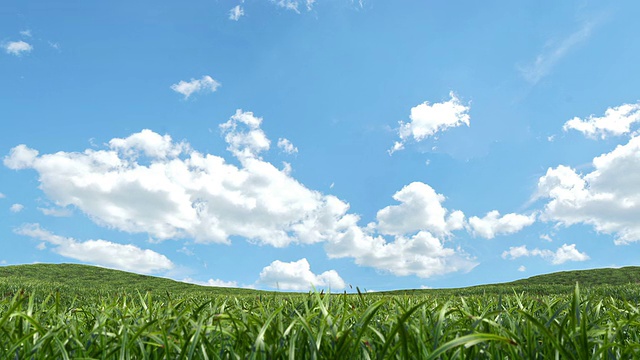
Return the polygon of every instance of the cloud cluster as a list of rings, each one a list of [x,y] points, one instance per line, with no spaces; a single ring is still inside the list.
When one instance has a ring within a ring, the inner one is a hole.
[[[525,227],[532,225],[535,221],[535,214],[527,215],[512,213],[500,217],[500,213],[496,210],[488,212],[483,218],[481,218],[474,216],[469,219],[469,226],[473,229],[473,233],[487,239],[491,239],[498,235],[510,234],[517,233]]]
[[[406,123],[402,121],[399,122],[399,127],[398,134],[400,138],[389,151],[390,154],[396,151],[403,149],[406,142],[411,139],[418,142],[432,136],[438,132],[444,131],[450,128],[461,126],[462,124],[470,125],[469,106],[462,104],[456,95],[450,91],[450,100],[444,102],[431,104],[425,102],[412,108],[410,114],[410,121]]]
[[[547,249],[541,250],[537,248],[530,250],[524,245],[516,247],[512,247],[507,251],[503,251],[502,258],[506,259],[508,258],[513,260],[521,257],[538,256],[544,259],[551,261],[552,264],[557,265],[562,264],[568,261],[585,261],[589,259],[589,257],[586,253],[582,253],[578,251],[575,244],[568,245],[564,244],[559,248],[555,252]],[[527,268],[522,267],[523,269]]]
[[[151,250],[145,249],[141,249],[133,245],[125,245],[103,240],[89,240],[81,242],[72,238],[68,238],[56,235],[46,230],[41,228],[39,224],[27,224],[15,230],[17,234],[35,238],[48,243],[54,245],[53,251],[65,257],[106,267],[147,274],[173,269],[174,265],[167,257]]]
[[[580,132],[586,136],[593,139],[599,137],[604,140],[609,135],[618,136],[630,133],[632,124],[640,122],[640,104],[623,104],[623,105],[607,109],[603,117],[596,117],[592,115],[584,120],[576,117],[566,122],[563,127],[564,132],[572,129]]]
[[[33,50],[33,46],[30,44],[24,41],[12,41],[2,45],[6,53],[17,56],[21,56],[22,54],[31,52]]]
[[[291,176],[290,165],[280,170],[260,156],[270,149],[271,142],[261,128],[262,119],[249,112],[239,110],[219,127],[230,151],[240,165],[229,164],[223,157],[198,152],[185,142],[174,142],[170,136],[144,130],[124,138],[111,139],[104,150],[87,149],[82,152],[60,152],[40,155],[38,151],[23,144],[14,147],[4,159],[4,165],[12,169],[33,169],[39,174],[40,188],[55,205],[62,208],[75,207],[98,224],[130,233],[147,233],[157,240],[187,238],[203,243],[229,243],[234,236],[256,243],[280,247],[296,244],[323,243],[328,256],[332,258],[352,258],[359,265],[371,267],[398,275],[414,275],[425,277],[456,271],[469,271],[477,263],[462,250],[445,246],[452,232],[466,227],[465,216],[461,211],[443,208],[444,197],[426,184],[418,182],[407,185],[392,197],[400,203],[378,210],[376,221],[364,227],[359,225],[360,216],[349,213],[349,204],[332,195],[326,195],[306,187]],[[282,137],[279,142],[284,149],[296,149]],[[494,230],[502,234],[506,230]]]
[[[349,206],[336,198],[310,190],[283,171],[259,158],[260,153],[269,148],[269,141],[259,127],[261,120],[250,113],[239,111],[221,126],[230,150],[242,162],[240,167],[228,163],[220,157],[191,150],[188,144],[173,142],[170,137],[145,130],[123,139],[117,138],[110,141],[108,150],[88,149],[81,153],[61,152],[39,156],[37,151],[22,145],[16,146],[4,160],[6,166],[13,169],[32,168],[38,172],[42,190],[59,207],[74,206],[86,214],[97,223],[131,233],[147,233],[160,240],[189,237],[199,242],[228,243],[231,236],[240,236],[259,243],[285,247],[291,243],[312,243],[326,240],[331,230]]]
[[[307,290],[313,287],[317,288],[326,287],[337,290],[342,289],[346,286],[344,281],[335,270],[330,270],[317,275],[310,270],[310,265],[306,258],[299,259],[301,260],[290,262],[284,262],[277,260],[268,265],[261,271],[258,283],[283,290]]]
[[[593,159],[593,171],[584,175],[569,167],[562,165],[547,170],[546,174],[539,179],[537,187],[537,198],[549,199],[542,214],[542,220],[554,221],[566,226],[580,223],[592,225],[598,232],[615,235],[615,244],[624,244],[640,240],[640,224],[637,220],[640,216],[640,146],[640,137],[632,137],[627,144],[617,146],[613,151],[601,155]]]
[[[222,85],[210,76],[206,75],[199,79],[191,79],[189,82],[185,81],[180,81],[179,83],[171,85],[172,90],[183,95],[185,99],[188,99],[192,94],[200,92],[214,92]]]

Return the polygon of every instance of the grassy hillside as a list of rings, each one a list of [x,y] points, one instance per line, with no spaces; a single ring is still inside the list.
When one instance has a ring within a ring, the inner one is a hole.
[[[71,288],[78,291],[83,290],[103,290],[112,291],[123,290],[162,292],[180,293],[185,292],[210,292],[218,294],[232,293],[237,294],[246,294],[255,293],[255,290],[243,289],[236,289],[202,286],[180,282],[169,279],[126,272],[93,266],[77,264],[31,264],[27,265],[0,266],[0,281],[25,287],[36,287],[45,283],[49,287]]]
[[[631,267],[613,268],[607,268],[559,272],[536,276],[504,284],[507,285],[544,285],[548,284],[561,285],[568,285],[573,286],[577,281],[582,286],[609,285],[617,285],[640,284],[640,267],[630,266]]]
[[[559,272],[541,275],[506,283],[481,285],[464,288],[433,290],[400,290],[383,292],[389,294],[416,294],[427,293],[436,291],[442,293],[458,295],[471,295],[487,293],[497,293],[517,291],[518,292],[524,291],[542,294],[565,293],[570,292],[577,282],[582,288],[586,288],[606,285],[613,286],[622,286],[632,284],[640,284],[640,267],[630,266],[630,267],[581,270]]]
[[[38,287],[44,284],[48,287],[68,288],[77,291],[87,290],[124,291],[187,293],[238,294],[252,294],[260,291],[246,289],[209,287],[183,283],[169,279],[142,275],[121,271],[92,266],[76,264],[30,264],[28,265],[0,266],[0,282],[26,288]],[[573,288],[577,281],[582,288],[607,284],[614,286],[633,284],[640,284],[640,267],[625,267],[616,269],[609,268],[560,272],[536,276],[508,283],[484,285],[455,289],[427,290],[401,290],[382,292],[388,294],[443,294],[466,295],[520,291],[527,291],[545,293],[565,293]]]

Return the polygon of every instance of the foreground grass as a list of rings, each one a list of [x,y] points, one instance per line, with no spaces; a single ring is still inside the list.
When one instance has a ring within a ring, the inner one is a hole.
[[[281,294],[222,295],[203,292],[155,293],[98,288],[76,292],[68,288],[58,288],[42,283],[24,291],[14,283],[0,281],[0,359],[56,358],[113,359],[359,359],[418,358],[423,359],[551,359],[628,359],[640,357],[640,312],[638,308],[639,288],[628,286],[602,286],[586,289],[581,294],[577,286],[565,294],[539,295],[527,292],[460,296],[440,293],[429,295],[399,295],[359,294],[355,295]]]

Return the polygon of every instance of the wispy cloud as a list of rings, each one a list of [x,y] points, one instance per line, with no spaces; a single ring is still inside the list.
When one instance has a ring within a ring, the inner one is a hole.
[[[188,82],[184,81],[180,81],[179,83],[171,85],[172,90],[181,94],[187,99],[194,93],[199,92],[214,92],[222,85],[210,76],[206,75],[199,79],[192,79]]]
[[[552,68],[574,48],[588,39],[597,23],[594,21],[584,22],[578,30],[559,40],[552,40],[548,42],[542,51],[537,56],[535,60],[531,64],[519,67],[520,74],[530,83],[535,84],[551,72]]]
[[[11,205],[10,210],[11,212],[16,213],[20,212],[24,209],[24,205],[18,203],[14,203],[16,204]]]
[[[239,5],[237,5],[230,10],[229,15],[229,19],[231,20],[238,21],[240,17],[241,17],[244,15],[244,11],[242,7]]]
[[[163,255],[148,249],[143,249],[130,244],[126,245],[99,239],[82,241],[54,234],[36,224],[26,224],[19,228],[15,229],[15,233],[40,240],[53,246],[52,250],[62,256],[81,261],[111,268],[148,274],[172,269],[174,265],[168,258]],[[40,248],[45,249],[46,245],[40,244]]]

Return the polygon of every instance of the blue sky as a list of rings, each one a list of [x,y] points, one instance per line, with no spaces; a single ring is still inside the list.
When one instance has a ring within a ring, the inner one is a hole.
[[[640,235],[640,106],[636,15],[640,5],[633,1],[459,2],[349,0],[203,1],[70,2],[54,5],[47,1],[7,0],[0,11],[0,262],[7,265],[39,262],[92,264],[202,284],[306,291],[311,285],[336,290],[458,287],[506,281],[556,271],[637,264]]]

